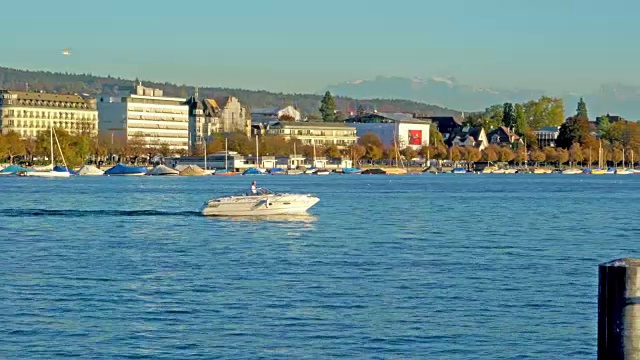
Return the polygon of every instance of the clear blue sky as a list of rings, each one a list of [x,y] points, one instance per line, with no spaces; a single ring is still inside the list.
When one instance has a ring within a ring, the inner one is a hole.
[[[629,0],[411,0],[378,1],[374,0],[189,0],[185,1],[113,0],[95,2],[72,0],[33,0],[27,3],[3,1],[1,23],[4,30],[0,46],[0,66],[58,71],[81,72],[192,84],[263,89],[290,92],[314,92],[334,83],[383,75],[414,76],[455,76],[460,82],[484,87],[511,87],[582,92],[591,91],[603,82],[619,82],[640,86],[640,73],[637,69],[640,49],[636,44],[640,31],[637,21],[640,2]],[[72,48],[71,57],[61,56],[62,48]]]

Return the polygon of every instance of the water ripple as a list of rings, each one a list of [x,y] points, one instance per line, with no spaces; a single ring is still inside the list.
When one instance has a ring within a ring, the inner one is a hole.
[[[634,217],[638,206],[638,177],[606,177],[451,175],[432,176],[262,177],[259,185],[279,190],[316,193],[322,199],[308,217],[242,218],[205,218],[197,210],[204,200],[248,186],[246,177],[161,178],[157,177],[124,178],[76,177],[63,182],[43,179],[0,178],[3,197],[0,212],[0,279],[3,291],[0,300],[0,354],[7,358],[227,358],[287,358],[570,359],[595,358],[596,338],[597,264],[617,257],[638,255],[633,241],[640,233]]]

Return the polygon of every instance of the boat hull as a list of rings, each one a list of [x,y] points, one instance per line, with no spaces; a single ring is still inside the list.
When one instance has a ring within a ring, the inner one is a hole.
[[[54,171],[42,172],[34,171],[32,172],[24,172],[19,174],[20,176],[31,177],[53,178],[67,178],[71,176],[70,173],[66,172],[60,172]]]
[[[287,194],[289,195],[257,196],[234,197],[228,198],[211,200],[204,204],[201,210],[201,214],[205,216],[256,216],[279,215],[303,215],[320,200],[313,195],[307,195]]]
[[[147,174],[145,173],[132,173],[128,174],[102,174],[105,176],[144,176]]]

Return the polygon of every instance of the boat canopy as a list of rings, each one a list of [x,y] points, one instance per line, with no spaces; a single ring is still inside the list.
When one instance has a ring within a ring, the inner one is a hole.
[[[273,168],[269,170],[269,173],[272,174],[277,174],[286,173],[286,171],[284,169],[280,168]]]
[[[140,167],[130,166],[122,164],[117,164],[117,165],[109,169],[104,172],[104,175],[124,175],[143,174],[147,171],[146,167]]]
[[[201,176],[206,175],[206,173],[203,169],[196,165],[188,165],[178,172],[182,176]]]
[[[53,169],[54,172],[67,172],[71,174],[72,175],[79,175],[78,172],[74,171],[74,170],[67,167],[56,165]]]
[[[347,168],[342,168],[342,172],[345,174],[357,174],[361,173],[361,170],[356,168],[350,167],[345,167]]]
[[[0,171],[0,173],[7,174],[14,174],[18,172],[31,172],[35,171],[31,169],[27,169],[18,165],[11,165],[6,168]]]
[[[152,169],[147,172],[147,175],[153,175],[157,176],[164,175],[179,175],[180,172],[165,165],[158,165]]]
[[[264,172],[259,169],[255,168],[249,168],[245,170],[242,175],[264,175]]]
[[[105,172],[92,165],[83,165],[78,171],[79,176],[80,175],[103,175],[104,173]]]

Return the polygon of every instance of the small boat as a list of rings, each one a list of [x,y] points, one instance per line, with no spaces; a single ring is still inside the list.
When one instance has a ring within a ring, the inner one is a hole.
[[[205,170],[196,165],[187,165],[179,170],[179,175],[182,176],[203,176],[208,175]]]
[[[18,173],[27,172],[32,172],[35,170],[25,168],[21,166],[17,165],[11,165],[1,170],[0,171],[0,175],[14,175]]]
[[[324,169],[318,169],[312,174],[326,176],[331,174],[331,171]]]
[[[286,171],[284,169],[280,168],[273,168],[269,170],[268,173],[272,175],[286,174]]]
[[[103,175],[108,176],[141,176],[145,175],[147,171],[147,167],[142,167],[130,166],[122,164],[118,164],[105,171]]]
[[[233,176],[237,175],[237,173],[233,171],[229,171],[226,169],[222,169],[220,170],[216,170],[214,174],[214,176]]]
[[[535,168],[533,171],[534,174],[548,174],[552,173],[552,171],[551,169],[541,168]]]
[[[311,194],[300,194],[276,193],[264,188],[258,188],[255,195],[244,192],[231,196],[227,196],[211,199],[204,203],[200,210],[203,216],[254,216],[277,215],[291,215],[304,214],[319,201],[319,198]]]
[[[482,169],[481,173],[486,174],[493,173],[499,170],[497,166],[488,166],[483,169]]]
[[[592,175],[603,175],[607,173],[606,170],[602,169],[592,169],[591,172]]]
[[[627,175],[634,174],[634,170],[632,169],[616,169],[615,174],[620,175]]]
[[[342,173],[345,174],[360,174],[363,172],[359,169],[351,167],[346,167],[348,168],[342,168]]]
[[[256,168],[248,168],[241,174],[244,175],[265,175],[265,172],[260,169]]]
[[[57,136],[52,126],[50,126],[50,150],[51,148],[50,161],[51,161],[50,170],[44,171],[35,171],[27,172],[21,171],[16,174],[22,176],[34,177],[55,178],[67,178],[71,176],[71,174],[68,169],[58,142]],[[54,137],[59,150],[65,167],[58,167],[54,166]]]
[[[583,174],[583,170],[575,168],[569,168],[571,169],[566,169],[561,172],[561,174],[575,175],[576,174]]]
[[[78,174],[82,176],[100,176],[104,174],[104,171],[101,170],[94,166],[90,165],[84,165],[78,170]]]
[[[177,176],[181,173],[177,170],[176,170],[164,165],[159,165],[148,171],[147,172],[146,174],[150,176]]]
[[[312,167],[307,169],[303,172],[306,174],[314,174],[318,169],[314,167]]]
[[[429,167],[424,170],[423,169],[423,173],[438,174],[440,172],[435,166],[431,165]]]
[[[289,169],[291,170],[287,170],[286,173],[288,175],[300,175],[304,173],[302,170],[294,169]]]
[[[451,172],[451,173],[456,174],[466,174],[467,172],[468,171],[464,168],[454,168]]]

